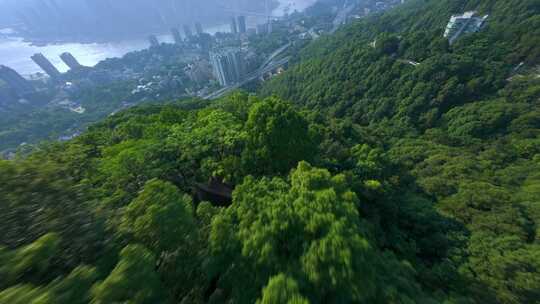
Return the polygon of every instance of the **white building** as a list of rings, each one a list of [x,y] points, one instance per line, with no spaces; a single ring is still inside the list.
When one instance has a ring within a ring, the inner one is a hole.
[[[485,23],[489,15],[482,17],[477,16],[475,11],[470,11],[460,15],[453,15],[447,25],[444,35],[444,37],[449,39],[450,44],[453,44],[461,35],[469,33],[473,33],[479,31]]]

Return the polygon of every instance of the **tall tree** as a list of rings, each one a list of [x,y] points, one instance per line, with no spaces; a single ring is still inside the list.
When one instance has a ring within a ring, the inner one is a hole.
[[[163,303],[163,289],[158,275],[155,271],[156,260],[154,255],[147,249],[140,245],[127,245],[120,253],[120,258],[118,263],[105,280],[95,285],[92,291],[92,299],[91,303],[95,304],[118,303],[149,304],[158,303]]]
[[[366,227],[357,211],[358,198],[349,190],[345,177],[341,175],[333,176],[326,170],[314,168],[302,161],[290,176],[291,184],[277,178],[271,180],[264,178],[258,181],[250,177],[234,191],[233,205],[214,218],[210,239],[211,252],[213,256],[213,273],[220,278],[220,286],[230,291],[234,300],[244,303],[253,302],[259,295],[260,290],[272,276],[285,272],[298,281],[302,292],[306,292],[314,303],[359,302],[374,299],[379,289],[383,290],[379,276],[387,276],[387,283],[392,285],[391,271],[408,272],[397,263],[393,263],[394,270],[382,268],[376,250],[370,244]]]
[[[183,241],[188,240],[194,229],[193,214],[191,199],[187,195],[183,195],[175,186],[170,183],[155,179],[147,182],[144,187],[135,200],[132,201],[126,208],[120,227],[121,230],[149,248],[158,255],[164,251],[172,251],[182,244]]]
[[[300,294],[299,290],[298,285],[294,279],[290,278],[283,274],[279,274],[279,275],[272,277],[269,281],[267,286],[263,290],[262,294],[262,299],[258,300],[256,304],[309,304],[309,301]]]
[[[286,173],[293,168],[299,161],[303,160],[310,161],[315,153],[316,147],[309,131],[309,125],[305,118],[290,104],[274,97],[270,97],[256,104],[251,108],[246,125],[247,139],[247,148],[244,154],[244,160],[251,173],[260,174],[281,174]]]

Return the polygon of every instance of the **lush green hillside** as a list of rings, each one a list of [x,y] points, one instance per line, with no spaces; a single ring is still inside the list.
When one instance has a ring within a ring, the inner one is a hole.
[[[333,35],[314,42],[299,54],[297,65],[262,88],[265,98],[238,92],[210,105],[199,100],[137,107],[109,117],[69,143],[52,143],[12,161],[0,161],[0,299],[1,303],[382,303],[538,303],[540,296],[540,80],[535,69],[539,58],[540,1],[411,1],[402,8],[351,25]],[[451,47],[441,36],[450,14],[473,8],[491,16],[483,31],[464,37]],[[227,188],[235,187],[229,202]],[[521,70],[513,70],[521,62],[525,62]]]
[[[326,115],[367,129],[383,141],[388,156],[405,167],[414,177],[421,191],[430,197],[439,213],[457,221],[466,228],[460,233],[451,235],[453,239],[463,241],[458,249],[453,249],[450,258],[458,272],[472,282],[475,296],[495,296],[484,302],[525,303],[537,301],[540,289],[538,274],[540,257],[538,229],[540,204],[538,171],[540,158],[540,83],[538,66],[540,58],[540,1],[412,1],[402,9],[355,23],[337,34],[320,40],[303,51],[299,64],[263,88],[264,95],[275,94]],[[465,36],[451,46],[441,36],[451,14],[476,9],[481,15],[489,14],[488,24],[478,33]],[[409,61],[421,63],[414,67]],[[515,69],[523,61],[521,69]]]
[[[277,94],[297,103],[328,111],[336,117],[350,116],[357,123],[365,125],[388,118],[401,121],[407,127],[422,130],[436,126],[440,117],[450,109],[474,101],[497,97],[498,91],[507,85],[506,79],[511,76],[513,69],[522,61],[528,66],[536,66],[540,59],[540,2],[535,0],[523,1],[411,1],[405,7],[358,22],[332,36],[321,39],[304,50],[300,57],[300,64],[265,88],[264,94]],[[487,25],[481,32],[464,37],[451,47],[443,37],[444,29],[451,15],[476,8],[480,15],[489,14]],[[421,63],[416,67],[406,62],[410,60]],[[375,48],[369,47],[375,41]]]

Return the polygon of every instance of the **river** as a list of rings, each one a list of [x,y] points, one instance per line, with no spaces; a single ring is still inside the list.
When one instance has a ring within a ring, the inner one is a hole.
[[[44,46],[36,46],[24,41],[22,38],[8,37],[5,36],[9,29],[0,30],[0,64],[8,66],[16,70],[24,76],[28,76],[41,71],[38,66],[34,64],[29,57],[36,53],[42,53],[62,72],[68,71],[68,67],[59,59],[59,55],[64,52],[70,52],[78,59],[81,64],[88,66],[93,66],[102,60],[107,58],[120,57],[129,52],[144,49],[148,47],[149,43],[146,37],[122,41],[107,43],[88,43],[84,44],[80,43],[53,44]],[[280,4],[272,14],[276,16],[281,16],[287,11],[292,12],[295,10],[302,11],[317,0],[280,0]],[[212,34],[219,31],[224,32],[229,31],[229,25],[223,25],[214,27],[205,28],[205,32]],[[172,42],[172,37],[169,35],[159,35],[158,38],[161,42]],[[252,19],[251,23],[257,22]]]

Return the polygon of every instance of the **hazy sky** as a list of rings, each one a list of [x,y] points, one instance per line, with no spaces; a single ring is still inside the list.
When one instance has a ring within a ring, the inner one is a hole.
[[[171,23],[179,18],[189,21],[193,18],[214,18],[227,13],[225,8],[233,8],[239,10],[264,10],[266,0],[0,0],[0,24],[12,23],[17,20],[29,23],[28,19],[32,20],[39,19],[52,19],[75,17],[79,18],[83,14],[107,19],[124,19],[129,17],[148,18],[154,18],[157,14],[165,22]],[[277,0],[268,0],[271,5]]]
[[[222,23],[234,15],[245,14],[253,12],[264,13],[266,5],[266,0],[0,0],[0,26],[11,26],[26,37],[42,39],[108,39],[144,33],[150,33],[168,30],[172,27],[181,27],[184,23],[192,26],[196,21],[208,26]],[[277,6],[277,0],[268,0],[270,10]]]

